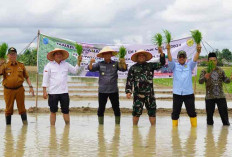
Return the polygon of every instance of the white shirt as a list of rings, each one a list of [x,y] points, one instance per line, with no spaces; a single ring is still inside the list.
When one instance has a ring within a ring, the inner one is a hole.
[[[68,78],[68,72],[73,73],[71,74],[76,74],[78,69],[79,69],[79,66],[77,64],[75,67],[68,63],[64,61],[61,61],[59,65],[56,61],[51,61],[45,66],[43,74],[43,80],[42,87],[48,87],[48,93],[51,94],[59,94],[68,93],[68,84],[67,86]]]

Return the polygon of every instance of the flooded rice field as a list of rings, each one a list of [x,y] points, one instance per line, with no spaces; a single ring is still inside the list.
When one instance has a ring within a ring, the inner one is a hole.
[[[189,118],[186,116],[181,116],[178,128],[173,128],[170,116],[157,115],[157,123],[155,127],[150,126],[147,115],[142,115],[137,128],[132,125],[132,116],[129,114],[122,115],[120,126],[114,124],[114,116],[110,114],[105,115],[105,124],[100,126],[98,125],[97,116],[94,114],[88,114],[72,113],[70,126],[65,125],[61,114],[57,114],[57,119],[56,126],[51,127],[49,123],[49,114],[28,114],[29,126],[23,126],[19,115],[15,114],[12,118],[12,126],[6,126],[4,114],[0,114],[0,123],[2,124],[0,128],[0,156],[37,156],[81,156],[85,157],[96,156],[102,157],[107,156],[149,156],[165,156],[175,156],[179,157],[184,156],[206,156],[210,157],[219,156],[231,156],[232,152],[232,128],[221,125],[220,117],[215,116],[215,122],[214,126],[207,126],[206,123],[205,116],[198,116],[198,127],[193,129],[190,125]]]

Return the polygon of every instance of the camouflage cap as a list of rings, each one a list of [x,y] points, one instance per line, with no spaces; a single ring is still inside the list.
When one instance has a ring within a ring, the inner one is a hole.
[[[183,55],[186,59],[186,55],[187,56],[185,51],[182,50],[178,52],[177,57],[178,59],[180,55]]]
[[[17,51],[14,47],[10,47],[8,50],[8,54],[12,53],[14,53],[12,52],[17,53]]]

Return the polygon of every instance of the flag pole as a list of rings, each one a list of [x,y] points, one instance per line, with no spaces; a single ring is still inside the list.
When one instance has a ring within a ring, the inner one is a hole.
[[[39,80],[38,75],[39,77],[38,70],[38,52],[39,48],[40,34],[40,30],[38,30],[37,39],[37,65],[36,80],[36,111],[38,108],[38,90],[39,82],[38,84]]]

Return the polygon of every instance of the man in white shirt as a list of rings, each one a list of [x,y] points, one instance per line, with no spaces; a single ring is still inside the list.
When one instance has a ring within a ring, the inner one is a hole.
[[[61,112],[62,110],[64,120],[66,124],[69,124],[70,120],[69,111],[69,103],[68,84],[67,86],[68,78],[68,72],[73,73],[71,74],[76,74],[81,62],[82,58],[81,56],[78,57],[77,64],[75,67],[64,61],[69,57],[69,53],[65,50],[57,48],[52,51],[48,53],[47,57],[50,62],[45,66],[43,74],[43,81],[42,85],[43,89],[43,99],[47,99],[48,96],[48,106],[49,104],[51,114],[50,115],[50,123],[51,125],[55,125],[56,119],[56,113],[58,110],[58,103],[60,100],[61,108]],[[47,87],[48,89],[48,94],[47,91]]]

